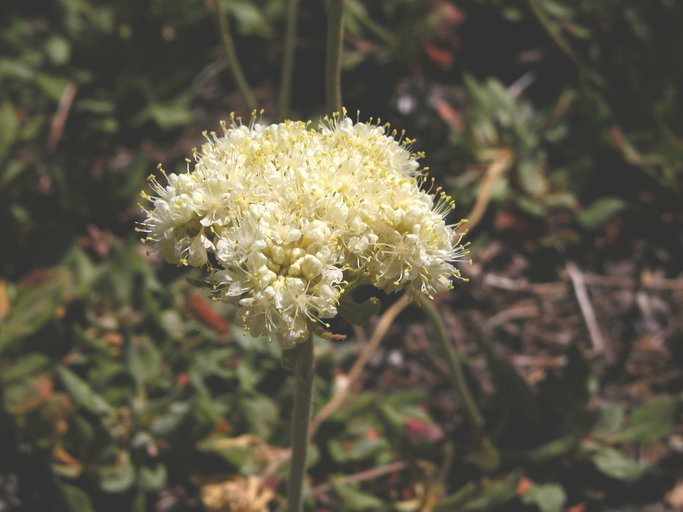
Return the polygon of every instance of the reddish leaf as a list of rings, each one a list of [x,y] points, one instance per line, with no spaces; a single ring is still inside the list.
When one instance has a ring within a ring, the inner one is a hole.
[[[38,286],[44,283],[54,275],[54,269],[48,268],[41,268],[35,270],[31,272],[23,278],[21,283],[25,285],[32,286]]]
[[[189,376],[187,372],[179,373],[176,377],[176,382],[179,387],[184,387],[189,381]]]
[[[410,440],[415,444],[426,442],[436,442],[441,440],[444,436],[442,429],[436,425],[427,423],[421,420],[414,418],[409,418],[405,423],[407,434]]]
[[[191,292],[186,295],[186,306],[192,315],[201,323],[210,329],[222,335],[228,332],[229,326],[226,320],[212,308],[208,300],[196,292]]]
[[[449,49],[440,48],[430,41],[423,39],[422,44],[423,48],[431,60],[445,70],[449,70],[453,67],[454,60],[453,52]]]
[[[458,132],[462,130],[463,126],[463,120],[461,115],[446,101],[442,99],[437,99],[433,102],[433,106],[439,116],[453,131]]]
[[[525,477],[524,477],[520,479],[520,480],[517,487],[516,494],[519,496],[523,496],[529,491],[533,484],[531,480]]]
[[[40,406],[48,400],[53,391],[53,384],[51,379],[46,375],[42,375],[13,385],[8,388],[5,394],[5,406],[10,414],[20,415],[24,415]]]
[[[7,291],[6,282],[0,278],[0,320],[7,316],[10,310],[10,305],[9,300],[7,295]]]

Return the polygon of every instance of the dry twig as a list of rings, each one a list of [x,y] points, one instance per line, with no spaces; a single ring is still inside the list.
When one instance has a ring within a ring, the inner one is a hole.
[[[410,303],[410,299],[404,295],[385,311],[379,320],[375,329],[369,341],[349,372],[345,385],[339,389],[329,402],[316,414],[311,424],[309,437],[313,437],[319,426],[337,410],[343,403],[346,399],[353,385],[361,375],[364,368],[378,347],[381,341],[394,320],[403,309]]]
[[[597,321],[594,309],[590,300],[584,278],[582,274],[576,265],[570,262],[566,266],[567,273],[572,283],[577,300],[585,322],[587,326],[593,347],[596,353],[603,354],[608,363],[614,362],[614,355],[612,350],[602,333]]]
[[[53,118],[47,140],[46,147],[49,151],[55,149],[57,144],[62,136],[65,124],[78,88],[77,84],[71,81],[66,84],[63,92],[56,112]]]
[[[377,478],[382,476],[400,471],[406,468],[407,464],[402,461],[397,461],[387,465],[363,471],[336,479],[338,483],[347,484],[357,483]],[[314,496],[326,493],[332,489],[332,485],[329,483],[324,483],[310,489],[306,494],[309,496]]]
[[[467,217],[467,222],[461,224],[457,231],[457,235],[462,235],[473,228],[478,224],[485,213],[489,203],[492,188],[498,176],[508,170],[512,162],[512,157],[510,151],[506,149],[501,149],[496,152],[496,157],[489,167],[487,168],[483,179],[474,205]]]
[[[521,319],[532,318],[538,316],[540,312],[538,305],[534,303],[529,303],[525,304],[517,305],[499,312],[488,319],[484,325],[484,329],[487,331],[491,331],[503,324],[516,319]]]

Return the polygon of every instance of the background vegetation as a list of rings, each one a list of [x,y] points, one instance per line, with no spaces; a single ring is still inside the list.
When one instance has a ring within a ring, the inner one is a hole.
[[[317,429],[310,466],[309,510],[531,511],[678,510],[683,506],[683,431],[680,426],[683,349],[683,213],[681,199],[683,188],[683,4],[674,0],[461,0],[398,0],[370,2],[346,0],[343,94],[348,111],[381,118],[414,137],[434,175],[457,200],[459,217],[471,212],[473,264],[462,269],[472,280],[437,300],[484,419],[483,431],[468,423],[433,332],[418,308],[408,307],[388,327],[388,333],[355,382],[352,395]],[[186,280],[194,274],[161,264],[142,247],[135,232],[137,194],[159,161],[168,169],[184,170],[186,155],[231,111],[247,113],[229,72],[217,28],[216,1],[4,0],[0,9],[0,457],[0,510],[117,511],[225,510],[245,512],[279,509],[286,464],[291,389],[276,346],[246,336],[232,324],[230,307],[212,303]],[[283,0],[224,0],[237,51],[265,119],[276,119],[286,10]],[[325,3],[301,0],[290,116],[316,120],[324,111]],[[337,321],[334,340],[319,340],[315,411],[319,411],[346,384],[352,366],[396,297],[382,297],[383,307],[364,329]]]

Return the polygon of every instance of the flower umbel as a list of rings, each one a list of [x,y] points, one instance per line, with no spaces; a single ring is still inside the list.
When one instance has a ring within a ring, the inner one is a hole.
[[[205,133],[207,141],[194,155],[194,166],[182,174],[165,174],[166,185],[150,177],[154,195],[141,194],[153,204],[139,228],[147,234],[144,241],[152,243],[169,263],[206,267],[216,298],[240,306],[239,319],[252,334],[274,336],[285,349],[305,340],[314,324],[336,316],[339,298],[348,287],[368,283],[388,292],[403,290],[429,295],[452,288],[452,278],[460,275],[454,265],[468,254],[452,226],[444,220],[453,208],[452,200],[438,187],[434,192],[422,188],[427,178],[409,147],[413,141],[388,133],[387,125],[354,122],[343,113],[324,120],[316,130],[307,123],[290,121],[264,126],[253,121],[246,126],[233,116],[230,125],[222,124],[222,134]]]

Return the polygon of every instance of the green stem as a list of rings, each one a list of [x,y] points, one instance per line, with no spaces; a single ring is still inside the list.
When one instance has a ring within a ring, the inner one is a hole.
[[[557,46],[577,67],[581,76],[584,76],[598,85],[602,85],[602,78],[590,69],[590,67],[582,60],[562,33],[550,20],[541,6],[539,0],[528,0],[532,12],[545,31]]]
[[[482,417],[477,407],[467,384],[459,356],[450,340],[441,316],[439,312],[431,300],[421,295],[418,300],[426,314],[435,331],[437,339],[441,345],[447,357],[447,361],[450,367],[453,384],[462,399],[467,418],[473,428],[482,439],[484,438],[482,430],[483,422]]]
[[[281,86],[279,98],[278,113],[280,119],[283,120],[287,118],[289,114],[289,108],[291,96],[291,90],[294,62],[297,29],[298,11],[299,0],[288,0],[287,22],[284,46],[284,50],[283,63],[281,77]]]
[[[256,107],[256,100],[246,79],[245,75],[238,59],[230,29],[230,24],[228,14],[221,0],[216,0],[215,4],[217,8],[219,30],[230,71],[238,87],[245,105],[249,111],[253,111]]]
[[[313,372],[314,358],[312,337],[304,342],[295,365],[295,394],[292,427],[292,453],[289,477],[288,494],[288,512],[302,512],[302,492],[305,470],[311,412],[313,384]]]
[[[341,88],[341,58],[343,42],[343,20],[344,0],[329,0],[328,13],[327,36],[326,74],[325,79],[327,104],[329,112],[340,112],[342,107]]]

